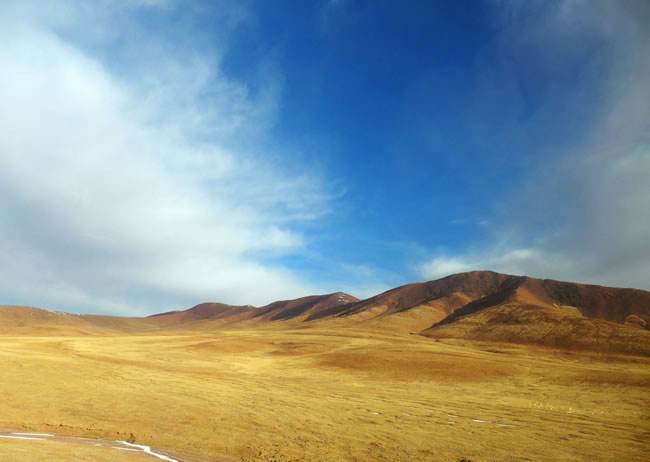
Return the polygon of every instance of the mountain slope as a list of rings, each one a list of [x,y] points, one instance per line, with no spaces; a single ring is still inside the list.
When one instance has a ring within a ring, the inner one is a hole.
[[[335,306],[316,315],[308,318],[308,320],[314,320],[331,316],[348,316],[360,313],[367,310],[375,310],[377,315],[383,316],[397,313],[425,305],[441,307],[447,315],[470,301],[499,289],[508,276],[497,273],[485,271],[452,275],[438,280],[420,283],[409,284],[396,288],[362,301],[347,305]]]
[[[162,327],[176,327],[199,323],[201,326],[243,323],[260,323],[274,321],[303,321],[308,316],[317,314],[329,308],[358,301],[354,296],[340,292],[330,294],[309,296],[290,300],[277,301],[259,308],[251,305],[239,306],[216,303],[203,303],[183,311],[174,311],[153,315],[147,318]]]
[[[270,321],[287,320],[295,319],[304,320],[317,317],[331,309],[349,305],[359,301],[356,297],[350,295],[342,292],[338,292],[330,294],[304,297],[292,300],[277,301],[260,308],[256,310],[254,317],[260,319],[265,319]]]
[[[453,338],[541,344],[546,346],[583,349],[611,352],[650,354],[650,332],[647,327],[650,316],[650,292],[633,289],[623,289],[532,278],[521,276],[508,276],[498,289],[455,310],[447,317],[421,332],[425,336],[437,338]]]
[[[214,320],[221,320],[231,322],[242,321],[248,319],[252,316],[254,307],[250,306],[240,306],[217,303],[201,303],[189,309],[181,311],[172,311],[153,315],[146,318],[161,327],[178,326],[201,321]]]
[[[340,325],[352,324],[357,325],[365,325],[397,332],[418,332],[444,319],[457,309],[476,299],[499,289],[509,276],[487,271],[479,271],[452,275],[438,280],[404,285],[359,302],[334,307],[307,318],[306,321],[328,321]]]
[[[586,350],[614,353],[626,353],[650,355],[650,330],[627,324],[622,324],[595,318],[584,317],[576,308],[565,306],[552,307],[509,302],[488,308],[459,318],[452,322],[441,322],[422,332],[424,336],[440,339],[444,338],[534,344],[558,348]]]
[[[550,280],[543,280],[522,276],[505,276],[500,287],[456,310],[441,323],[447,324],[453,322],[460,318],[477,312],[487,308],[508,302],[533,305],[545,307],[568,306],[574,307],[583,315],[590,318],[601,319],[624,324],[629,317],[639,318],[648,323],[650,319],[650,292],[636,289],[615,288]]]
[[[330,323],[335,319],[338,326],[353,325],[387,329],[396,332],[418,332],[429,337],[528,343],[557,347],[628,353],[650,354],[650,332],[646,329],[650,322],[650,292],[634,289],[622,289],[501,274],[487,271],[475,271],[452,275],[438,280],[402,286],[357,303],[335,306],[308,317],[307,321]]]

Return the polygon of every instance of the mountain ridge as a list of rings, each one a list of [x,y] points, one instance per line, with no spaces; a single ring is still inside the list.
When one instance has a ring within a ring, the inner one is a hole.
[[[273,325],[348,327],[380,329],[398,334],[415,333],[428,337],[532,343],[550,346],[569,347],[650,354],[650,292],[639,289],[618,288],[504,274],[491,271],[472,271],[450,275],[437,280],[407,284],[363,300],[341,292],[276,301],[260,307],[204,302],[185,310],[170,311],[141,318],[68,314],[55,312],[21,311],[17,307],[0,318],[0,332],[27,331],[34,326],[40,332],[61,332],[68,326],[72,331],[85,334],[99,333],[196,329],[210,330],[227,326],[234,327]]]

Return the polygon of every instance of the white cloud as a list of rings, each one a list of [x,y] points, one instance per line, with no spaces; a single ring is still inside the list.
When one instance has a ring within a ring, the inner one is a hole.
[[[420,265],[419,271],[422,276],[429,279],[437,279],[448,275],[467,271],[473,268],[474,264],[462,258],[456,257],[436,257],[431,260]]]
[[[418,267],[422,277],[438,277],[447,272],[469,269],[490,269],[511,273],[650,289],[650,168],[650,29],[647,24],[650,8],[648,2],[582,2],[568,1],[546,10],[546,14],[521,14],[505,7],[501,55],[518,57],[520,67],[534,59],[536,68],[552,78],[580,53],[585,43],[598,50],[598,66],[579,69],[582,74],[571,76],[579,82],[598,82],[602,90],[590,100],[592,117],[584,131],[568,148],[553,153],[553,146],[528,146],[542,161],[512,189],[512,198],[501,198],[500,207],[490,219],[490,234],[487,243],[453,255],[436,255]],[[507,127],[510,134],[524,131],[527,126],[512,124]],[[562,105],[548,105],[540,110],[562,111]],[[548,113],[548,120],[554,120],[553,113]],[[553,126],[547,125],[551,137]],[[567,100],[567,107],[576,102]]]
[[[140,72],[115,72],[101,58],[102,39],[87,48],[61,31],[109,27],[93,10],[93,24],[85,25],[89,12],[74,2],[60,5],[68,12],[50,19],[19,3],[7,3],[0,12],[0,102],[0,251],[6,260],[0,267],[0,288],[4,301],[107,312],[146,313],[212,299],[232,303],[264,303],[273,299],[304,295],[315,290],[295,274],[269,262],[269,257],[299,252],[304,243],[295,223],[318,217],[326,211],[328,198],[318,176],[270,160],[278,156],[263,141],[263,129],[271,124],[282,80],[273,79],[253,95],[247,86],[220,75],[218,50],[209,58],[193,50],[171,49],[160,59],[147,60],[152,48],[129,40],[133,35],[120,38],[130,44],[127,56],[139,56],[132,66]],[[111,4],[102,4],[108,14]],[[129,23],[130,34],[137,25]]]
[[[452,274],[469,271],[480,270],[489,270],[508,274],[542,276],[559,274],[571,280],[570,273],[562,272],[569,262],[558,255],[544,254],[540,249],[532,248],[510,248],[506,247],[484,249],[473,253],[461,256],[438,256],[417,266],[418,273],[425,279],[437,279]]]

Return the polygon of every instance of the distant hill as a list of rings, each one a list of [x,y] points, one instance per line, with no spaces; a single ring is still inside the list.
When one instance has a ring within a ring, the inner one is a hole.
[[[361,322],[403,330],[420,330],[446,318],[456,310],[461,308],[472,301],[483,297],[497,290],[509,276],[485,271],[458,274],[434,281],[410,284],[395,288],[370,298],[355,303],[335,306],[307,318],[308,321],[331,319],[354,319]]]
[[[297,319],[306,320],[316,318],[330,309],[348,305],[360,301],[355,297],[342,292],[337,292],[331,294],[316,296],[309,296],[291,300],[277,301],[258,309],[255,318],[260,318],[272,321]]]
[[[43,335],[93,335],[150,331],[157,328],[155,324],[148,322],[146,318],[91,315],[82,315],[56,311],[52,311],[33,307],[0,305],[0,335],[32,335],[36,336]]]
[[[54,333],[88,334],[179,329],[215,329],[223,327],[257,326],[266,324],[378,329],[395,334],[418,333],[427,337],[538,344],[553,347],[624,353],[650,354],[650,292],[636,289],[615,288],[502,274],[489,271],[475,271],[456,274],[437,280],[405,285],[364,300],[339,292],[274,302],[262,307],[228,305],[220,303],[202,303],[186,310],[166,312],[143,318],[124,318],[104,316],[80,316],[29,308],[16,307],[0,309],[0,334],[25,333],[43,334]]]
[[[184,311],[172,311],[153,315],[146,318],[160,326],[176,326],[199,321],[212,320],[226,320],[230,322],[240,321],[249,318],[252,314],[253,306],[239,306],[220,303],[207,303],[202,303]]]
[[[251,305],[239,306],[216,303],[202,303],[184,311],[175,311],[148,316],[148,320],[154,320],[159,326],[174,326],[191,324],[200,321],[211,321],[211,324],[229,324],[245,322],[256,323],[271,321],[304,321],[309,317],[336,306],[357,302],[357,298],[341,292],[329,294],[308,296],[296,299],[277,301],[261,307],[255,307]]]

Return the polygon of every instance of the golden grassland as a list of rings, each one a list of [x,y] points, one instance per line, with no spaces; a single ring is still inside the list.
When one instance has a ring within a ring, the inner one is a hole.
[[[91,445],[71,444],[47,441],[35,441],[1,440],[0,445],[0,460],[5,461],[35,462],[56,461],[93,462],[152,462],[151,456],[139,453],[134,453],[104,448],[98,448]]]
[[[211,332],[178,332],[173,335],[124,335],[45,337],[0,337],[0,428],[124,440],[132,432],[140,443],[200,461],[223,460],[244,461],[457,461],[463,458],[475,461],[645,461],[650,459],[650,358],[563,351],[537,347],[443,339],[438,341],[416,335],[394,335],[378,330],[318,328],[293,329],[270,327],[245,330],[219,330]],[[51,443],[0,441],[0,460],[33,461],[103,460],[104,455],[70,456],[73,449]]]

